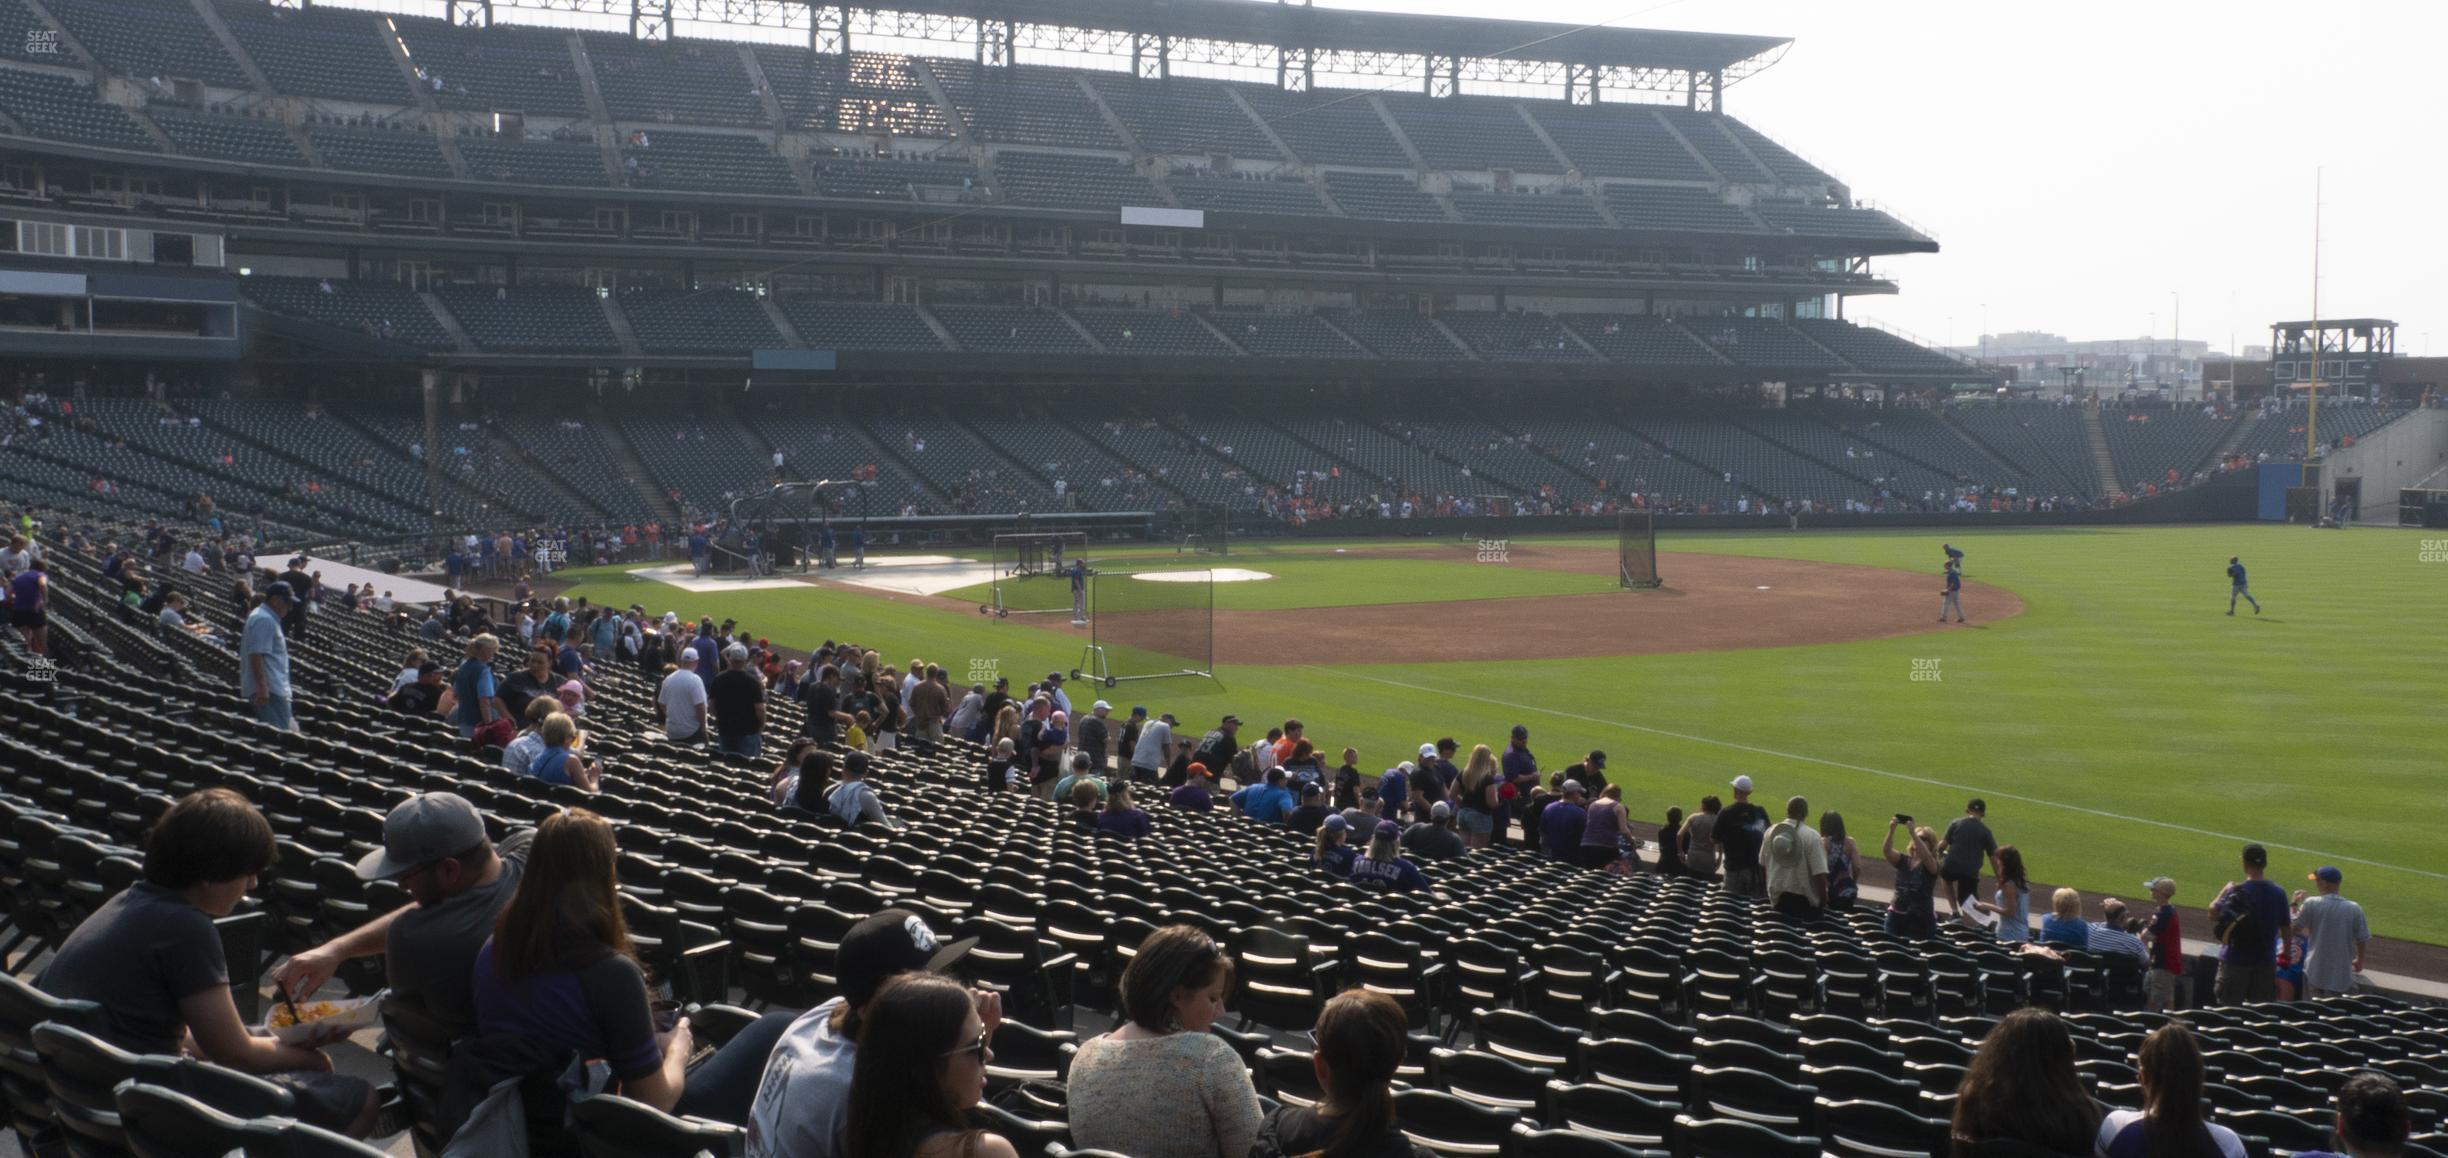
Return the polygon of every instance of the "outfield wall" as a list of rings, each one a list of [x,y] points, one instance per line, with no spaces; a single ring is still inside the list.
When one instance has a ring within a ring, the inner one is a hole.
[[[2448,466],[2448,410],[2421,407],[2329,455],[2326,483],[2343,478],[2362,479],[2360,521],[2394,526],[2398,518],[2399,489],[2418,486]]]

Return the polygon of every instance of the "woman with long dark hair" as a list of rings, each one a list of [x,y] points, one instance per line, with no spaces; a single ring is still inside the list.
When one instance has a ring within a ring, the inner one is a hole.
[[[1839,811],[1827,810],[1822,815],[1819,827],[1829,868],[1828,907],[1831,911],[1850,911],[1856,906],[1858,895],[1858,870],[1860,855],[1857,843],[1847,834],[1844,820]]]
[[[2090,1154],[2099,1126],[2099,1110],[2082,1085],[2070,1033],[2060,1018],[2042,1009],[2026,1008],[2008,1013],[1984,1038],[1958,1087],[1951,1134],[1958,1148],[1995,1140],[2012,1140],[2069,1158]]]
[[[840,1153],[857,1158],[1017,1158],[1017,1152],[1007,1139],[969,1126],[966,1113],[979,1102],[985,1088],[985,1068],[993,1056],[974,998],[958,982],[935,974],[911,971],[886,981],[865,1013],[858,1040]]]
[[[1313,1068],[1325,1097],[1311,1107],[1280,1106],[1265,1119],[1251,1153],[1256,1158],[1319,1154],[1326,1158],[1423,1158],[1428,1152],[1414,1146],[1396,1124],[1390,1084],[1406,1052],[1407,1017],[1392,997],[1365,989],[1351,989],[1327,1002],[1313,1032]]]
[[[2017,846],[2005,845],[1998,849],[1998,884],[1992,903],[1973,899],[1967,902],[1969,907],[1998,916],[1997,939],[2004,943],[2029,943],[2032,939],[2029,917],[2029,883],[2023,857]]]
[[[685,1017],[660,1042],[642,968],[634,957],[618,897],[615,843],[611,824],[592,812],[573,808],[547,818],[537,829],[519,886],[477,956],[472,983],[480,1031],[518,1034],[556,1054],[571,1051],[607,1061],[624,1095],[668,1112],[680,1099],[694,1042]]]
[[[1081,1043],[1067,1082],[1069,1119],[1076,1144],[1083,1149],[1111,1150],[1138,1158],[1245,1158],[1260,1121],[1260,1107],[1246,1067],[1228,1043],[1206,1031],[1222,1016],[1233,973],[1230,957],[1207,934],[1189,926],[1170,926],[1146,937],[1122,975],[1119,997],[1126,1020],[1119,1028]]]
[[[2204,1097],[2204,1062],[2197,1040],[2182,1022],[2169,1022],[2153,1032],[2140,1047],[2137,1059],[2145,1109],[2112,1111],[2098,1129],[2096,1148],[2101,1158],[2246,1158],[2247,1150],[2234,1130],[2206,1121]]]

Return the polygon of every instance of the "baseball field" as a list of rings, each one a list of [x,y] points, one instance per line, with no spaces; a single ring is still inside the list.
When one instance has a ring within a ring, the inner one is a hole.
[[[1097,696],[1176,713],[1193,737],[1231,710],[1257,728],[1296,715],[1328,752],[1354,745],[1368,769],[1386,768],[1440,735],[1498,746],[1512,724],[1526,724],[1542,766],[1561,766],[1602,747],[1636,817],[1653,821],[1749,773],[1772,808],[1793,793],[1845,812],[1866,847],[1894,811],[1941,823],[1978,794],[2000,839],[2023,848],[2033,878],[2128,895],[2162,872],[2180,882],[2179,903],[2201,905],[2235,869],[2242,840],[2270,847],[2273,877],[2293,888],[2312,867],[2335,863],[2381,936],[2448,945],[2448,809],[2429,793],[2448,771],[2447,561],[2430,561],[2419,531],[2219,526],[1976,532],[1661,533],[1663,591],[1617,590],[1613,537],[1517,539],[1496,548],[1448,541],[1236,542],[1228,558],[1194,563],[1163,552],[1091,552],[1100,571],[1229,565],[1268,577],[1213,586],[1217,681],[1180,678],[1072,690],[1081,708]],[[991,619],[978,614],[982,586],[921,596],[824,582],[769,590],[687,592],[605,568],[575,573],[574,595],[728,618],[791,649],[847,637],[944,666],[958,685],[993,671],[1023,683],[1078,666],[1087,633],[1059,615]],[[1965,552],[1965,625],[1937,623],[1942,538]],[[2264,612],[2227,616],[2229,555],[2241,555]]]

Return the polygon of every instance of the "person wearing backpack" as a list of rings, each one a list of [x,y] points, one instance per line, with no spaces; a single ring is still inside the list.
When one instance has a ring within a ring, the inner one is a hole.
[[[2289,900],[2284,890],[2265,878],[2267,857],[2264,847],[2256,843],[2244,845],[2240,856],[2246,880],[2227,883],[2211,905],[2214,932],[2222,946],[2215,985],[2217,1002],[2224,1005],[2275,1000],[2276,946],[2288,936],[2291,920]]]
[[[1807,922],[1818,918],[1824,910],[1828,895],[1830,871],[1822,835],[1807,824],[1808,801],[1798,795],[1788,801],[1785,820],[1772,828],[1763,844],[1760,861],[1772,907],[1779,914],[1790,919]]]
[[[863,822],[872,821],[896,828],[900,827],[887,814],[877,794],[867,779],[871,761],[865,752],[853,751],[843,755],[841,759],[842,782],[830,792],[825,802],[827,810],[853,828]]]

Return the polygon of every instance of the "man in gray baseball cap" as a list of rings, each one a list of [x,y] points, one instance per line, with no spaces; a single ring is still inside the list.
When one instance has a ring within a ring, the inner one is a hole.
[[[476,955],[521,878],[532,829],[511,833],[498,848],[489,839],[485,822],[470,802],[452,793],[433,792],[413,797],[394,807],[384,821],[383,847],[364,856],[355,868],[359,878],[395,880],[413,901],[332,940],[291,957],[272,970],[272,978],[292,996],[303,999],[321,987],[345,961],[385,954],[387,979],[392,995],[416,1000],[456,1038],[476,1032],[471,976]]]

